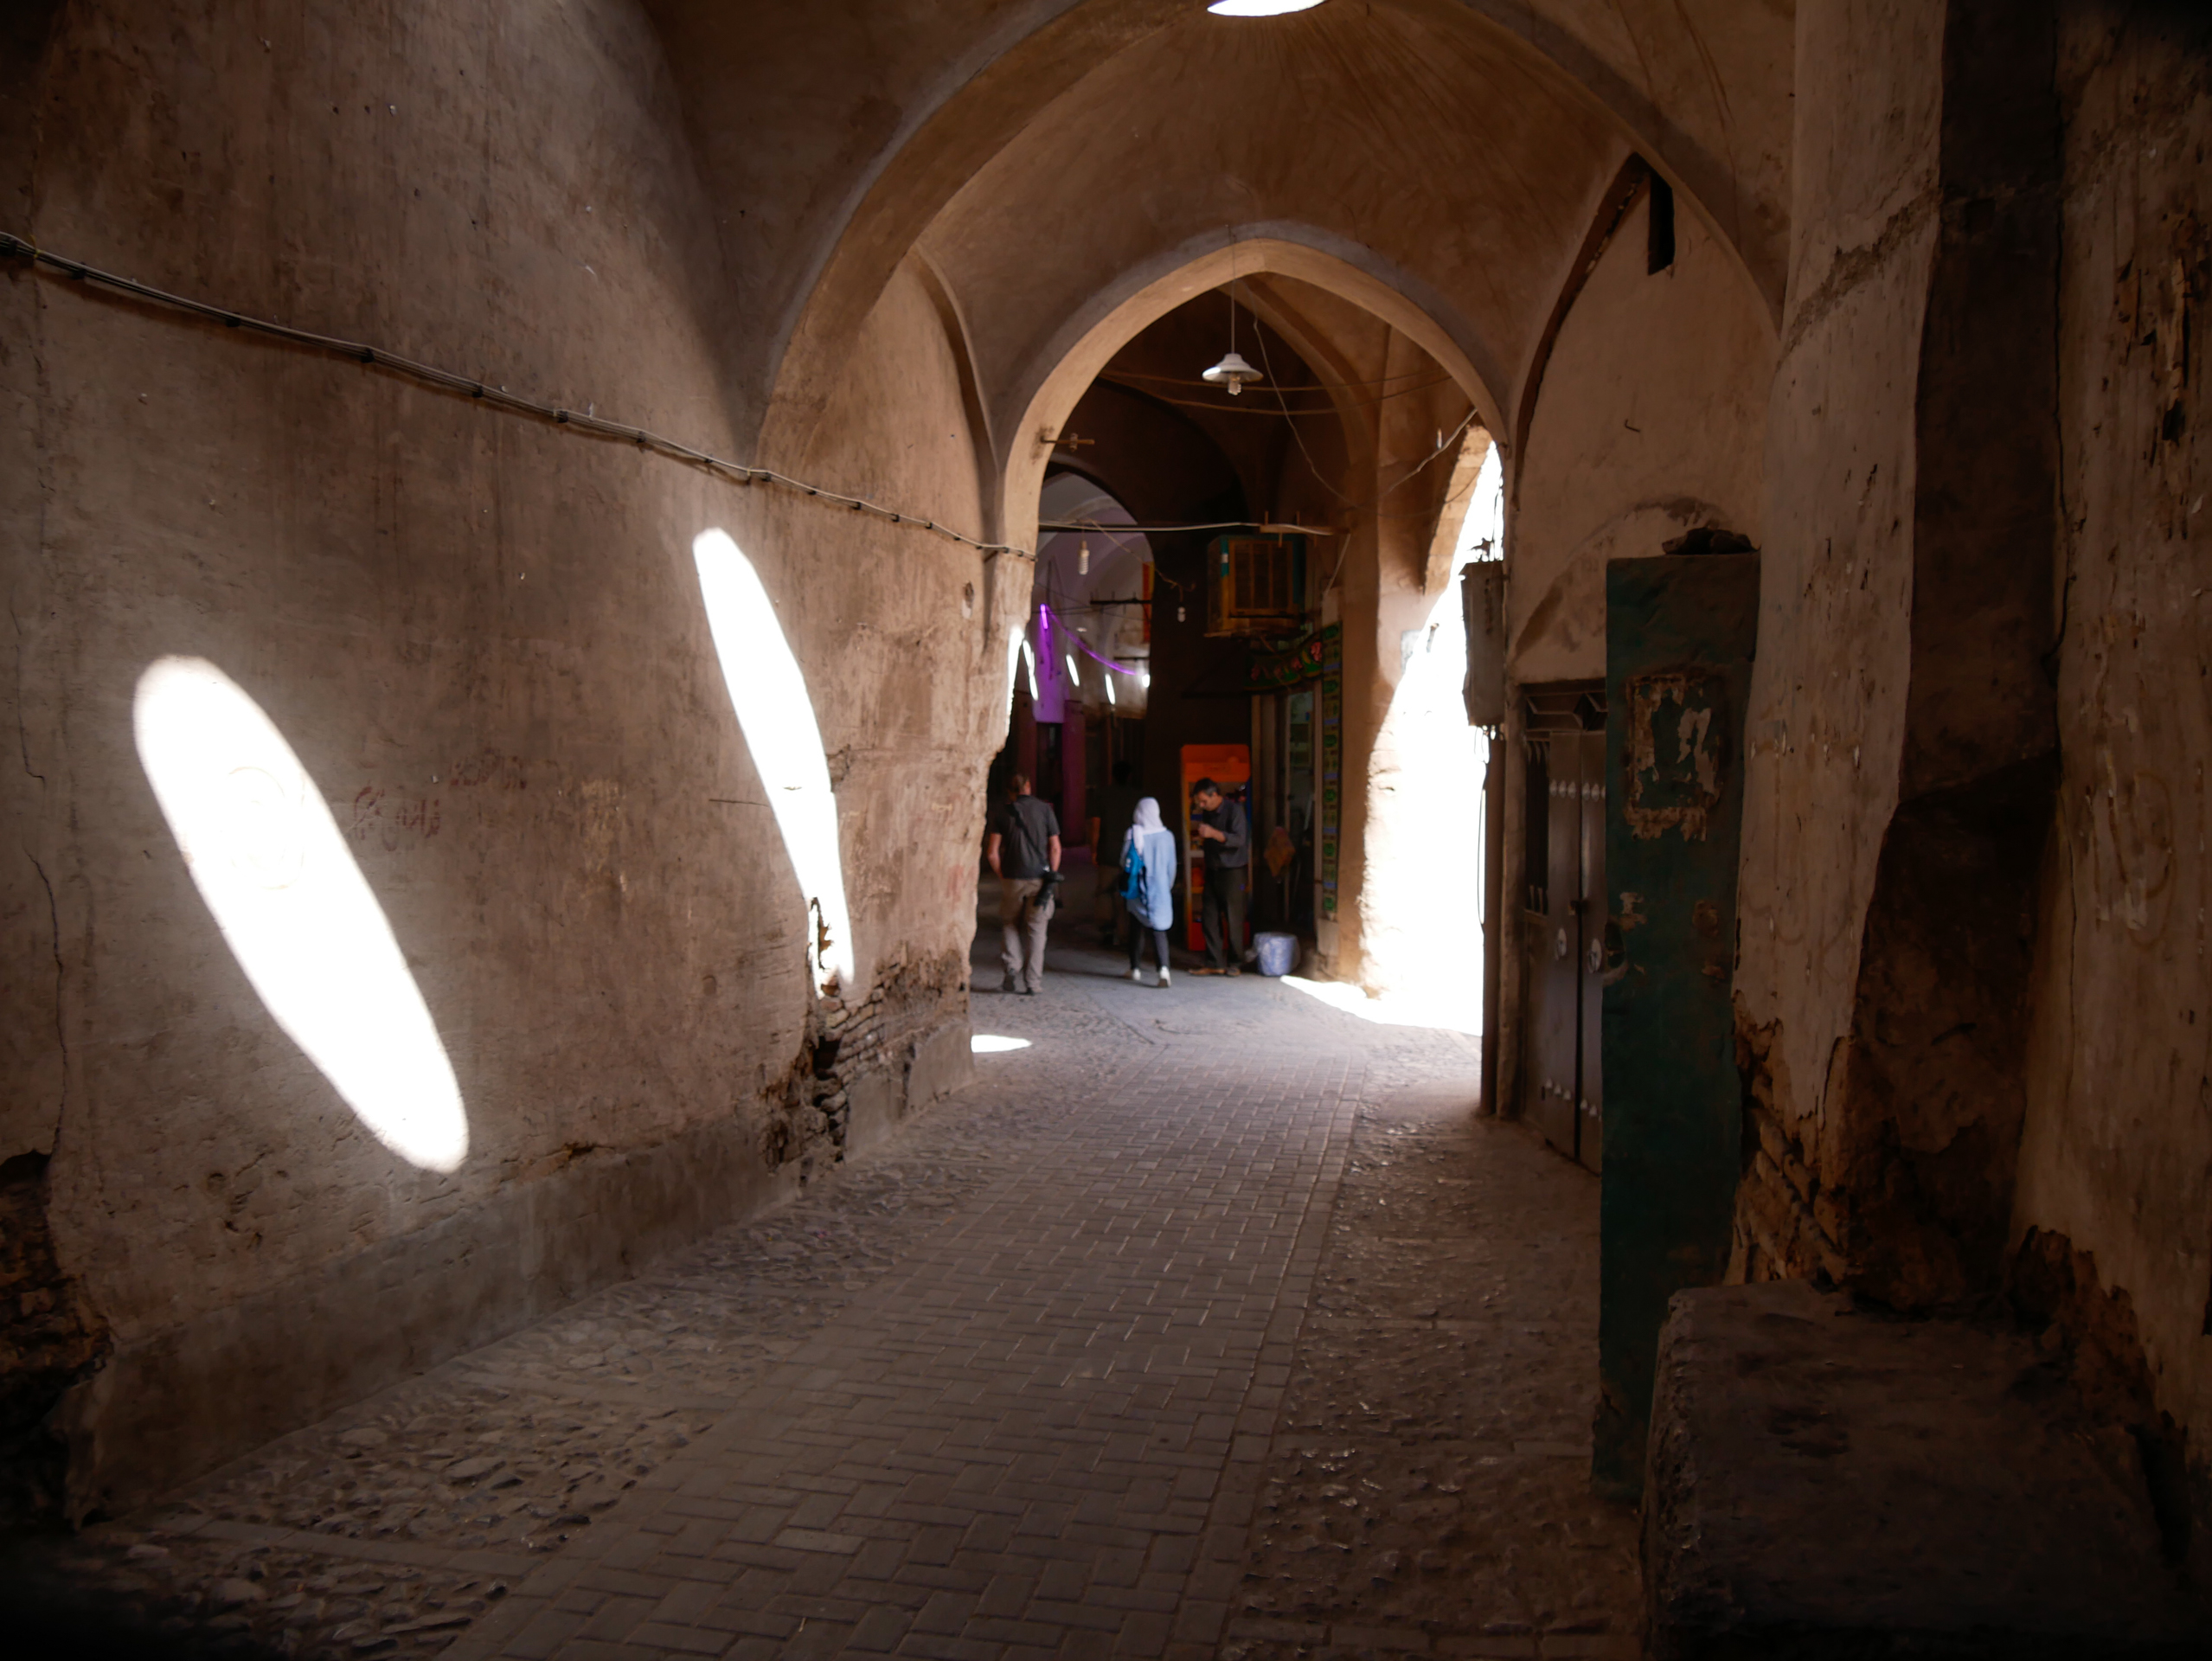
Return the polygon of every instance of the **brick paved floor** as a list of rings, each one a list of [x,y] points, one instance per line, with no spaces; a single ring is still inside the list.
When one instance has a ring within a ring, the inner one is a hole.
[[[597,1528],[523,1587],[459,1653],[528,1657],[601,1654],[587,1640],[604,1638],[651,1651],[768,1656],[862,1651],[939,1656],[1163,1654],[1175,1638],[1212,1650],[1241,1569],[1244,1529],[1215,1517],[1223,1468],[1263,1455],[1313,1275],[1349,1128],[1346,1061],[1318,1054],[1265,1061],[1193,1058],[1169,1051],[1125,1067],[896,1271],[779,1366],[712,1433],[639,1486],[614,1528]]]
[[[780,1211],[234,1465],[159,1511],[85,1536],[62,1571],[120,1584],[231,1652],[444,1654],[454,1661],[891,1654],[935,1657],[1633,1654],[1632,1520],[1590,1499],[1583,1479],[1594,1324],[1594,1184],[1516,1129],[1471,1119],[1476,1049],[1459,1036],[1370,1025],[1257,978],[1137,987],[1070,935],[1042,997],[976,997],[975,1029],[1030,1039],[1031,1048],[978,1057],[978,1084]],[[995,928],[978,940],[977,982],[995,985]]]
[[[1318,1653],[1514,1656],[1632,1656],[1638,1590],[1633,1514],[1593,1497],[1587,1482],[1594,1345],[1595,1184],[1516,1126],[1470,1119],[1457,1095],[1414,1088],[1373,1097],[1361,1108],[1290,1384],[1272,1437],[1240,1593],[1222,1654],[1241,1660]]]

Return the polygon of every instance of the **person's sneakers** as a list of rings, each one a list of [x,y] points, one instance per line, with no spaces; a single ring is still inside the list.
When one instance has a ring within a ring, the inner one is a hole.
[[[1170,986],[1170,974],[1169,970],[1164,966],[1158,972],[1157,985],[1163,990]]]
[[[1142,984],[1142,977],[1141,971],[1138,967],[1132,965],[1128,972],[1128,978],[1133,982]]]
[[[1023,990],[1018,982],[1010,977],[1003,979],[997,990],[1001,995],[1010,995],[1018,993]]]
[[[1193,967],[1189,972],[1196,976],[1219,976],[1229,972],[1215,966],[1209,965]]]
[[[1221,972],[1231,978],[1240,977],[1241,973],[1241,966],[1232,965]]]

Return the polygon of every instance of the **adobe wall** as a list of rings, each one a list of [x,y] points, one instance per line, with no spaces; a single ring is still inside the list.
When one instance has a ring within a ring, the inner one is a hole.
[[[2191,324],[2209,275],[2202,177],[2212,119],[2212,33],[2184,8],[1952,4],[1840,4],[1800,9],[1799,247],[1770,429],[1764,605],[1751,730],[1738,999],[1748,1162],[1738,1209],[1737,1274],[1822,1276],[1904,1310],[1980,1307],[2001,1295],[2062,1346],[2096,1402],[2139,1428],[2154,1486],[2187,1465],[2199,1518],[2207,1515],[2209,1200],[2212,1174],[2198,861],[2207,818],[2200,525],[2205,443],[2192,418],[2202,350]]]
[[[0,888],[7,974],[0,1165],[51,1230],[42,1319],[95,1335],[41,1372],[0,1376],[0,1420],[70,1386],[70,1508],[114,1507],[549,1309],[705,1228],[772,1201],[850,1136],[876,1130],[965,1068],[965,949],[984,768],[1004,721],[1003,632],[990,645],[993,584],[974,550],[413,386],[376,371],[113,299],[11,264],[0,279],[4,409],[35,466],[11,470],[0,510],[19,665],[8,690],[21,754],[5,796],[17,846]],[[718,374],[734,332],[766,325],[734,313],[660,47],[640,10],[608,0],[543,13],[394,11],[332,2],[285,15],[209,0],[187,11],[115,0],[72,6],[46,49],[34,176],[13,131],[7,221],[51,247],[246,311],[359,338],[730,454],[742,454]],[[131,693],[146,664],[169,653],[208,658],[255,698],[300,755],[388,920],[459,1080],[472,1146],[452,1177],[416,1170],[382,1149],[261,1006],[191,882],[132,747]],[[810,1003],[801,898],[734,720],[702,613],[691,539],[724,527],[756,563],[811,690],[837,786],[861,972],[838,1006]],[[971,527],[981,512],[953,355],[916,280],[901,277],[871,316],[809,464],[824,480]],[[832,1077],[808,1077],[815,1041],[836,1029],[848,1042]]]
[[[1443,593],[1430,583],[1430,552],[1456,460],[1457,446],[1438,450],[1437,439],[1469,421],[1467,442],[1481,445],[1488,437],[1468,413],[1468,401],[1414,343],[1395,330],[1383,330],[1379,350],[1362,364],[1363,377],[1379,382],[1393,376],[1406,391],[1376,401],[1372,443],[1342,474],[1353,505],[1338,510],[1350,532],[1330,540],[1329,556],[1339,561],[1337,587],[1324,597],[1324,620],[1342,623],[1342,771],[1337,908],[1333,927],[1317,913],[1317,966],[1330,976],[1379,992],[1401,983],[1405,972],[1391,960],[1400,908],[1408,902],[1408,874],[1398,865],[1399,760],[1386,732],[1407,659]]]
[[[2212,749],[2205,642],[2212,582],[2212,425],[2204,408],[2204,308],[2212,284],[2206,164],[2212,144],[2212,27],[2183,8],[2079,7],[2059,35],[2065,205],[2058,365],[2066,514],[2059,578],[2064,622],[2056,689],[2062,762],[2055,825],[2042,873],[2028,1105],[2013,1228],[2068,1241],[2141,1346],[2153,1404],[2183,1426],[2202,1485],[2212,1424],[2212,1007],[2206,1007],[2209,798],[2204,760]],[[2199,1533],[2211,1511],[2200,1488]]]
[[[1814,1222],[1808,1185],[1786,1174],[1822,1162],[1831,1060],[1843,1052],[1882,837],[1895,806],[1909,674],[1917,358],[1938,231],[1943,7],[1939,0],[1831,0],[1798,10],[1796,199],[1790,287],[1768,423],[1759,654],[1747,722],[1737,997],[1769,1143],[1745,1184],[1741,1248],[1766,1254],[1768,1273],[1844,1273],[1835,1216]]]

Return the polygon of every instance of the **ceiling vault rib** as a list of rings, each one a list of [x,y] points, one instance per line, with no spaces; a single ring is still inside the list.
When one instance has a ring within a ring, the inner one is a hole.
[[[1335,72],[1358,80],[1381,61],[1451,64],[1520,100],[1521,118],[1415,87],[1374,143],[1388,140],[1409,169],[1454,131],[1463,150],[1478,128],[1487,146],[1532,115],[1555,121],[1572,137],[1570,164],[1555,145],[1528,154],[1498,151],[1484,225],[1457,209],[1464,245],[1521,236],[1533,215],[1540,245],[1575,235],[1559,211],[1587,189],[1584,153],[1624,143],[1670,183],[1725,247],[1774,320],[1786,278],[1786,216],[1771,198],[1775,156],[1787,157],[1786,100],[1730,98],[1759,64],[1766,37],[1722,56],[1680,16],[1645,19],[1633,62],[1523,0],[1412,0],[1363,10],[1322,8],[1239,43],[1259,44],[1278,87],[1296,89],[1305,131],[1324,125],[1343,100],[1326,95]],[[901,97],[900,118],[820,230],[766,372],[760,452],[773,459],[826,396],[827,367],[905,254],[932,237],[947,244],[938,267],[945,288],[975,312],[974,369],[999,451],[1007,447],[1004,346],[989,337],[1021,324],[971,287],[958,250],[980,236],[999,250],[1048,223],[1010,202],[979,196],[1015,157],[1063,131],[1082,131],[1093,154],[1125,119],[1138,139],[1158,126],[1125,96],[1147,65],[1174,80],[1237,31],[1138,0],[1023,10],[1034,22],[1002,25],[994,40],[956,53],[960,74],[933,75]],[[1337,232],[1416,284],[1407,297],[1434,315],[1441,288],[1501,356],[1517,356],[1537,328],[1523,278],[1485,272],[1492,257],[1471,244],[1424,258],[1372,232],[1269,199],[1254,157],[1230,157],[1220,170],[1243,201],[1221,203],[1227,217],[1286,224],[1311,218],[1326,241]],[[1706,93],[1677,110],[1657,91],[1691,74]],[[1760,160],[1747,183],[1737,155],[1749,143]]]
[[[1630,155],[1605,190],[1536,344],[1516,401],[1511,448],[1515,456],[1525,456],[1528,437],[1550,357],[1567,318],[1623,221],[1653,178],[1651,170],[1640,156]],[[1517,504],[1520,469],[1514,469],[1514,495]]]

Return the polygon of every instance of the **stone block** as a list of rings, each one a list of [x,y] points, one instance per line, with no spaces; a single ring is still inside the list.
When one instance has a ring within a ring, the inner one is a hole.
[[[960,1018],[917,1037],[912,1042],[906,1074],[906,1112],[914,1112],[971,1081],[974,1073],[969,1021]]]
[[[899,1122],[903,1109],[901,1081],[894,1072],[875,1072],[854,1079],[849,1087],[850,1113],[846,1137],[847,1155],[863,1153],[881,1145]]]
[[[1651,1651],[1656,1661],[1898,1656],[2083,1661],[2087,1658],[2197,1658],[2208,1652],[2206,1610],[2169,1562],[2138,1450],[2125,1430],[2092,1424],[2035,1345],[2012,1331],[1877,1316],[1800,1281],[1686,1291],[1674,1298],[1661,1342],[1645,1486],[1644,1551]]]

